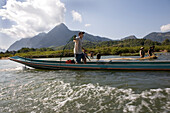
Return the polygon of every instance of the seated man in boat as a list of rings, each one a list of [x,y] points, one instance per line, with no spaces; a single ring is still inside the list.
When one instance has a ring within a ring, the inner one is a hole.
[[[155,46],[152,46],[152,53],[155,57],[154,51],[155,53]]]
[[[90,58],[93,59],[94,53],[92,50],[90,53]]]
[[[82,47],[82,40],[85,32],[79,32],[79,34],[78,34],[79,36],[73,39],[73,41],[75,42],[75,46],[74,46],[74,54],[76,59],[76,63],[81,63],[81,59],[83,59],[84,62],[84,56],[82,49],[84,50],[84,48]],[[85,63],[85,62],[84,63]]]
[[[99,51],[96,56],[97,61],[99,61],[101,57],[101,55]]]
[[[153,53],[154,49],[153,51],[153,47],[149,47],[151,48],[148,50],[149,57],[151,57]]]
[[[144,47],[141,47],[140,50],[139,54],[140,52],[140,57],[143,58],[144,58],[145,54],[144,49]]]

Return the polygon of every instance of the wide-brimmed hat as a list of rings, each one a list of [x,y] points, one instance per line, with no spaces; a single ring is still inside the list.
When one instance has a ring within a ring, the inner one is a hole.
[[[142,49],[144,49],[144,47],[139,48]]]

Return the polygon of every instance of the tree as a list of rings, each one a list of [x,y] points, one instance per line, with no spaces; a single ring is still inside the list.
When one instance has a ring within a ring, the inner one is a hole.
[[[170,45],[170,43],[169,39],[165,39],[162,43],[162,45]]]
[[[153,41],[149,39],[146,39],[144,42],[145,47],[146,46],[150,46],[154,45]]]
[[[18,53],[26,53],[30,51],[30,49],[28,48],[23,48],[19,50],[18,49]]]

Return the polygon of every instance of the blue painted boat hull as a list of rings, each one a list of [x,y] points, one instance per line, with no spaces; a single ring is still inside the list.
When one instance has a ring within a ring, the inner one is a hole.
[[[9,59],[16,62],[38,69],[49,69],[53,70],[60,69],[71,69],[86,70],[84,69],[93,70],[153,70],[166,71],[170,71],[170,61],[147,61],[143,62],[139,61],[129,61],[109,62],[89,62],[86,64],[75,64],[67,63],[64,61],[56,61],[38,60],[32,59],[15,56],[16,57],[10,57]]]

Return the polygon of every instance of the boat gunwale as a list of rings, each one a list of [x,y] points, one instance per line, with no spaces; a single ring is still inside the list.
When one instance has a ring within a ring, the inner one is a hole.
[[[9,59],[11,60],[27,65],[31,67],[31,66],[35,68],[40,68],[44,69],[46,67],[48,69],[52,68],[50,67],[58,68],[73,69],[91,69],[95,70],[93,69],[100,70],[98,69],[103,70],[151,70],[166,71],[170,71],[170,69],[166,68],[165,69],[161,68],[157,69],[158,68],[154,69],[156,68],[148,68],[150,69],[144,68],[110,68],[107,63],[107,65],[104,64],[102,65],[106,67],[86,67],[86,66],[90,65],[88,66],[97,65],[95,64],[84,64],[85,67],[83,67],[82,64],[70,64],[64,63],[64,66],[63,63],[56,63],[59,65],[53,65],[49,63],[44,64],[41,62],[42,63],[38,62],[28,62],[14,59],[10,58]],[[35,67],[35,65],[38,66],[36,65],[42,66],[46,66],[44,67]],[[137,65],[138,64],[134,65],[137,66]],[[133,65],[132,63],[131,66]],[[149,64],[144,64],[147,65]],[[110,65],[112,65],[111,63]]]
[[[132,64],[130,63],[134,64],[132,63],[137,64],[162,64],[160,63],[166,64],[170,64],[170,61],[155,61],[157,62],[153,61],[112,61],[108,62],[87,62],[87,64],[108,64],[106,65],[111,64],[120,64],[118,63],[123,64],[129,64],[127,63]],[[65,65],[66,61],[59,61],[45,60],[39,60],[28,58],[21,57],[17,56],[14,57],[11,57],[8,59],[17,59],[15,57],[17,57],[23,60],[24,61],[36,62],[40,62],[55,63],[62,63],[60,64],[64,63]],[[84,63],[79,63],[82,64]],[[74,64],[73,62],[72,64]]]

